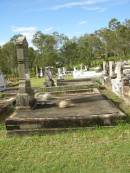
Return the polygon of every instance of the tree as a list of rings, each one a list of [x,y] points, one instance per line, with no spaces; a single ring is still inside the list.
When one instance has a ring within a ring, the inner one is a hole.
[[[12,38],[11,36],[10,42],[11,42],[15,44],[18,37],[23,36],[22,34],[18,34],[14,35]]]
[[[34,36],[33,39],[33,43],[36,47],[38,50],[38,54],[40,55],[36,56],[39,58],[41,66],[46,66],[50,65],[55,66],[58,59],[58,45],[60,44],[61,40],[60,35],[59,37],[58,33],[54,33],[51,35],[41,33],[43,32],[38,31]]]
[[[0,61],[0,66],[2,70],[2,72],[6,73],[4,74],[9,74],[16,75],[17,73],[17,64],[16,49],[15,44],[11,42],[7,42],[6,45],[5,43],[1,49],[1,57],[2,61]]]
[[[114,31],[119,28],[121,23],[120,24],[120,20],[119,22],[116,18],[112,18],[109,22],[108,26],[110,30]]]
[[[72,68],[73,66],[78,64],[79,62],[79,57],[78,46],[78,42],[76,40],[72,39],[69,40],[69,38],[64,44],[60,50],[61,52],[61,56],[63,57],[62,59],[62,63],[69,68]]]

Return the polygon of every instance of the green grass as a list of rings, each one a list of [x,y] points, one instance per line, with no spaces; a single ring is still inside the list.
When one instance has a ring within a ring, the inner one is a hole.
[[[91,130],[87,129],[74,131],[69,131],[69,132],[51,135],[47,134],[43,136],[33,136],[19,137],[15,136],[10,138],[6,136],[6,132],[4,124],[0,124],[0,173],[129,173],[130,171],[130,124],[125,124],[119,125],[113,128],[99,128]],[[122,104],[122,100],[108,91],[104,90],[104,94],[106,94],[110,100],[114,100],[118,104]],[[32,79],[32,83],[33,87],[37,87],[43,83],[43,79]]]
[[[42,87],[43,87],[44,79],[45,78],[31,78],[31,86],[35,88]]]
[[[68,132],[59,134],[51,135],[38,136],[26,137],[16,137],[8,138],[5,133],[4,126],[1,126],[0,135],[0,173],[130,173],[130,125],[121,125],[114,128],[103,128],[92,130],[80,130],[73,132]]]
[[[44,78],[38,78],[34,77],[32,78],[31,79],[31,83],[32,87],[36,88],[41,87],[45,86],[42,84],[46,81],[45,80]],[[64,78],[67,80],[71,80],[72,78],[72,76],[70,75],[68,75]],[[54,80],[57,80],[55,77]]]
[[[0,93],[0,99],[4,98],[6,95],[5,93],[1,92]]]

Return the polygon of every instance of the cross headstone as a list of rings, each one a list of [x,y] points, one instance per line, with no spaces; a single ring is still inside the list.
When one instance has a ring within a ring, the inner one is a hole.
[[[26,38],[22,36],[23,37],[19,37],[16,41],[17,58],[18,64],[19,83],[19,88],[16,99],[16,103],[17,109],[26,109],[30,108],[30,106],[34,100],[33,90],[32,90],[31,86],[29,73],[28,58],[28,44]]]

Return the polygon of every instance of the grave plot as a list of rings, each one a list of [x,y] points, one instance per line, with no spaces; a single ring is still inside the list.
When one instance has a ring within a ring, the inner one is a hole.
[[[10,118],[6,120],[6,126],[8,133],[8,134],[12,134],[16,133],[21,134],[30,134],[41,133],[59,131],[70,129],[70,128],[73,129],[81,127],[92,127],[102,125],[108,126],[113,125],[115,125],[118,121],[126,119],[126,115],[123,113],[117,108],[109,101],[104,98],[100,93],[90,93],[92,94],[84,93],[77,93],[73,94],[68,94],[60,96],[59,96],[52,101],[42,105],[38,107],[34,110],[24,110],[19,112],[15,112]],[[63,102],[63,100],[67,102],[65,106],[66,107],[60,108],[58,104]]]
[[[71,81],[72,83],[67,86],[59,86],[54,88],[49,86],[49,93],[42,92],[38,94],[34,94],[33,90],[32,90],[29,77],[27,49],[28,44],[24,37],[20,37],[17,41],[17,52],[19,75],[19,88],[16,99],[16,111],[5,121],[6,125],[7,133],[11,135],[12,134],[39,134],[47,132],[64,131],[62,130],[74,129],[84,127],[93,127],[101,125],[109,126],[114,125],[119,121],[124,121],[128,117],[117,108],[108,100],[102,96],[96,87],[96,85],[91,84],[83,80],[83,84],[85,82],[82,86],[86,88],[81,88],[80,89],[81,85],[74,85],[75,81]],[[73,88],[73,91],[70,89],[70,85]],[[85,90],[81,92],[81,89]]]

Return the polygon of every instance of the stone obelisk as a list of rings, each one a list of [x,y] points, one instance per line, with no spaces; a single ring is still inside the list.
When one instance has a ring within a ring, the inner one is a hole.
[[[34,96],[33,91],[31,87],[29,72],[28,51],[28,44],[26,38],[26,37],[21,36],[23,37],[19,37],[16,41],[17,60],[18,64],[19,83],[19,89],[16,98],[16,109],[19,110],[25,110],[30,109],[30,107],[34,100]]]

